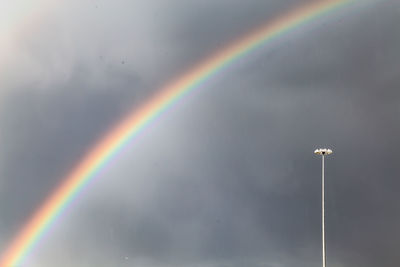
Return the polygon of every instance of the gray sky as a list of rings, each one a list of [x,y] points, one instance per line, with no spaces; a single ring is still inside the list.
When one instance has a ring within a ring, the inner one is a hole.
[[[395,0],[379,1],[362,1],[310,23],[255,51],[228,68],[185,98],[161,117],[123,151],[75,200],[29,257],[25,266],[72,266],[217,267],[221,266],[306,267],[320,266],[320,159],[311,153],[317,147],[328,146],[334,150],[326,165],[327,207],[327,252],[329,267],[365,266],[394,266],[400,259],[397,250],[400,240],[399,164],[400,104],[400,2]],[[198,1],[170,0],[166,1],[84,0],[59,1],[56,5],[43,0],[37,5],[19,0],[0,9],[0,114],[0,249],[4,249],[10,240],[44,199],[93,144],[127,113],[142,104],[165,83],[181,74],[207,56],[265,22],[309,1],[289,0],[274,1],[240,0]]]

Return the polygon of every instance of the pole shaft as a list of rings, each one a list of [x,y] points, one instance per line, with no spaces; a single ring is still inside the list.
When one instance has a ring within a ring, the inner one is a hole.
[[[322,157],[322,267],[326,267],[326,249],[325,230],[325,187],[324,168],[324,154]]]

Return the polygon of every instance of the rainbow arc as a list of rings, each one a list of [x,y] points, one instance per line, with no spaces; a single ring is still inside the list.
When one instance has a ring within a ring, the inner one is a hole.
[[[50,226],[54,224],[69,204],[96,175],[120,150],[124,146],[133,139],[150,123],[164,111],[173,105],[187,93],[199,86],[226,66],[249,53],[256,48],[317,18],[347,5],[352,0],[325,0],[311,3],[291,11],[269,22],[234,42],[203,61],[191,70],[176,79],[159,90],[157,94],[140,108],[133,111],[120,122],[101,140],[96,144],[55,190],[44,202],[9,244],[0,260],[0,267],[13,267],[20,266],[40,241]]]

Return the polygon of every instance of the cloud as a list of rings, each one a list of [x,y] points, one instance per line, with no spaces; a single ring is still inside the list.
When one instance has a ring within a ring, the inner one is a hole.
[[[346,16],[335,15],[318,25],[306,26],[272,45],[263,47],[220,74],[168,111],[122,152],[80,195],[71,207],[58,221],[28,260],[32,266],[189,266],[310,266],[320,264],[320,161],[312,153],[316,147],[329,145],[335,152],[327,161],[327,230],[329,263],[333,266],[385,266],[397,260],[393,249],[398,238],[394,233],[399,219],[392,211],[397,209],[397,155],[395,150],[399,131],[397,115],[399,57],[396,53],[400,36],[394,31],[398,21],[399,4],[390,2],[348,12]],[[0,111],[1,165],[0,197],[2,248],[44,198],[61,180],[92,145],[126,113],[136,108],[163,84],[184,71],[195,62],[256,26],[287,9],[298,5],[298,1],[264,2],[217,1],[203,2],[171,1],[166,2],[72,1],[49,10],[13,35],[14,45],[6,58],[11,67],[1,73],[3,86]]]

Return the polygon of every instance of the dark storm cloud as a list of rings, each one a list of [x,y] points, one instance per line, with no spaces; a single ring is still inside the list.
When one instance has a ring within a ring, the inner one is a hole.
[[[29,86],[29,90],[16,89],[17,93],[11,94],[5,99],[6,104],[2,108],[2,151],[8,156],[3,159],[2,177],[5,181],[2,188],[1,201],[4,205],[4,221],[13,225],[17,228],[38,205],[49,191],[56,186],[67,172],[71,169],[94,142],[100,138],[108,128],[112,126],[118,118],[143,98],[143,93],[133,88],[146,89],[140,80],[131,73],[127,75],[122,69],[105,71],[102,88],[94,88],[86,78],[90,75],[86,66],[75,67],[76,70],[68,81],[58,84],[53,84],[56,90],[39,88],[34,85]],[[25,201],[13,201],[14,196],[21,196]],[[12,202],[14,209],[6,209]]]
[[[320,161],[311,153],[315,147],[329,145],[335,153],[327,161],[327,215],[328,261],[333,266],[389,266],[398,261],[395,250],[399,237],[395,228],[399,222],[397,193],[398,157],[395,151],[399,136],[398,75],[400,60],[397,52],[400,36],[397,31],[400,5],[392,0],[326,19],[322,24],[300,30],[269,47],[261,48],[188,97],[149,128],[139,141],[126,149],[74,204],[34,255],[35,266],[117,266],[315,266],[320,266]],[[149,27],[146,35],[146,24],[137,27],[133,15],[144,16],[118,3],[103,10],[105,2],[99,2],[101,27],[93,27],[98,35],[104,25],[116,31],[104,30],[112,36],[77,41],[76,46],[84,58],[73,56],[69,78],[52,79],[38,90],[27,85],[16,92],[7,92],[7,104],[2,107],[1,134],[7,156],[2,155],[2,222],[2,236],[10,236],[25,217],[76,161],[113,122],[132,107],[136,106],[161,84],[210,52],[285,9],[297,5],[297,1],[250,3],[223,1],[208,4],[177,1],[144,7]],[[113,47],[97,49],[93,56],[87,56],[83,47],[95,47],[96,39],[106,42]],[[34,56],[49,57],[48,50],[30,46],[29,50]],[[84,28],[66,37],[73,39],[93,28]],[[116,12],[109,20],[102,20],[110,8]],[[157,78],[155,69],[160,71],[168,65],[168,70]],[[129,55],[130,48],[136,41],[140,43]],[[114,38],[125,41],[123,45],[113,43]],[[41,38],[48,39],[50,35],[42,33]],[[38,43],[39,37],[30,38]]]
[[[255,1],[250,4],[246,2],[233,0],[235,1],[218,1],[212,4],[206,2],[173,1],[167,4],[169,10],[172,10],[179,15],[171,23],[170,38],[175,38],[180,51],[176,58],[184,57],[184,63],[196,61],[201,58],[206,57],[217,50],[222,49],[228,44],[238,39],[255,28],[278,16],[283,12],[293,9],[297,6],[310,1]],[[207,18],[206,24],[204,18]]]

